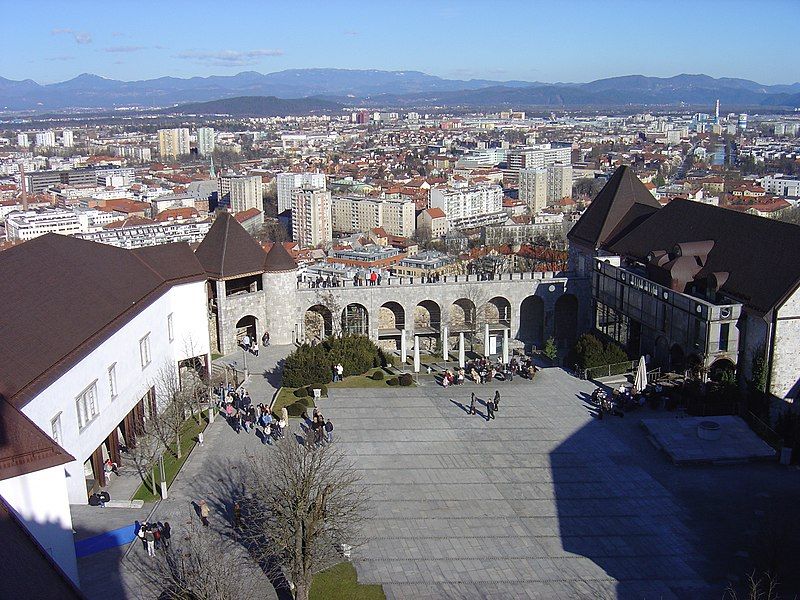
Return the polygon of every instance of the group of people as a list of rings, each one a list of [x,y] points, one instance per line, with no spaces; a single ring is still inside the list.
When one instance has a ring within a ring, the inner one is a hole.
[[[221,409],[224,413],[229,424],[238,435],[242,430],[246,433],[255,432],[260,438],[263,444],[270,444],[273,439],[280,439],[284,434],[289,421],[287,408],[283,407],[279,419],[274,416],[266,405],[260,403],[256,406],[253,405],[252,400],[247,391],[243,387],[238,394],[232,387],[228,391],[223,402]]]
[[[169,547],[171,535],[171,528],[168,522],[163,522],[149,523],[145,521],[140,526],[136,534],[142,541],[149,556],[155,556],[155,551],[162,548],[166,550]]]
[[[241,340],[240,344],[243,349],[257,357],[259,354],[259,345],[255,339],[250,337],[249,334],[245,334]],[[264,347],[268,347],[270,342],[270,335],[268,331],[265,331],[261,338],[261,342]]]
[[[332,374],[332,381],[335,382],[343,380],[343,372],[344,370],[341,361],[331,368]]]
[[[496,390],[493,399],[487,400],[484,403],[486,410],[485,418],[487,422],[491,419],[495,419],[495,412],[499,412],[500,396],[499,390]],[[472,392],[468,413],[472,415],[477,414],[476,404],[478,400],[474,392]]]
[[[310,445],[320,446],[325,443],[332,443],[334,426],[330,419],[326,419],[315,406],[311,420],[305,412],[301,415],[304,425],[307,437],[305,442]]]
[[[442,377],[441,383],[443,387],[463,384],[467,376],[476,383],[485,384],[494,380],[507,381],[513,381],[514,376],[518,376],[532,380],[538,370],[533,361],[528,356],[518,359],[514,357],[507,363],[495,363],[486,358],[481,358],[468,362],[464,368],[455,369],[454,371],[446,370]]]

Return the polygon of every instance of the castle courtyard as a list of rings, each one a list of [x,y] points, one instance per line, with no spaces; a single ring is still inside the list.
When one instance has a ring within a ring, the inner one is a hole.
[[[364,543],[353,554],[361,583],[382,583],[388,599],[415,598],[721,598],[729,581],[742,581],[778,543],[784,556],[797,556],[796,541],[778,540],[774,534],[776,523],[792,521],[790,509],[800,500],[799,472],[771,463],[678,467],[649,443],[639,423],[642,418],[676,418],[674,413],[647,409],[598,421],[586,401],[594,386],[555,368],[542,370],[533,382],[519,379],[482,386],[469,383],[444,389],[428,380],[415,388],[335,389],[319,404],[324,415],[335,422],[335,436],[362,476],[372,498],[372,514],[366,523]],[[487,422],[484,401],[497,390],[502,394],[497,419]],[[478,396],[478,415],[467,414],[472,391]],[[784,579],[783,591],[796,588],[798,582]]]

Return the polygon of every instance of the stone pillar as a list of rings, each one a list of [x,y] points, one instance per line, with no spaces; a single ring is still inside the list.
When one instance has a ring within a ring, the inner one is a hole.
[[[407,332],[405,328],[401,330],[400,349],[400,355],[401,363],[404,367],[407,359]]]
[[[490,332],[489,325],[487,322],[484,326],[484,355],[489,358],[490,355]]]
[[[419,341],[419,336],[415,335],[414,338],[414,355],[413,353],[414,371],[415,373],[419,373],[420,369],[420,364]]]
[[[449,329],[447,325],[443,325],[441,329],[442,356],[444,361],[447,361],[449,358],[449,342],[448,338],[449,334]]]
[[[458,355],[459,365],[460,369],[465,367],[465,339],[464,332],[459,332],[459,351]]]
[[[509,361],[509,330],[505,327],[503,331],[502,356],[503,363],[507,364]]]

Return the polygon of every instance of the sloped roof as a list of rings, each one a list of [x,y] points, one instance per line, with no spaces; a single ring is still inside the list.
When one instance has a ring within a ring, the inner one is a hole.
[[[644,261],[651,250],[670,250],[679,243],[714,240],[714,245],[703,268],[696,276],[703,277],[714,272],[728,272],[729,276],[721,290],[762,315],[783,302],[800,284],[800,226],[688,200],[675,199],[609,245],[608,250],[614,253]]]
[[[632,208],[636,207],[637,214],[648,212],[648,208],[654,211],[660,208],[660,204],[647,189],[628,166],[623,165],[617,169],[589,206],[569,233],[568,238],[590,246],[596,249],[608,242],[611,235]]]
[[[71,462],[74,458],[43,432],[26,416],[20,411],[9,403],[4,397],[0,395],[0,480],[6,479]]]
[[[216,279],[227,279],[262,272],[265,259],[265,254],[262,248],[234,217],[227,212],[223,212],[217,218],[195,252],[196,256],[209,276]]]
[[[148,306],[153,299],[177,282],[201,281],[206,277],[181,244],[172,244],[164,248],[133,251],[67,236],[47,234],[0,253],[0,296],[3,300],[3,317],[0,324],[0,394],[17,407],[23,406],[42,389],[103,341],[119,327]],[[178,265],[160,263],[183,256]]]
[[[296,262],[285,248],[283,244],[274,242],[266,256],[263,267],[264,272],[276,272],[296,270],[298,266]]]
[[[86,600],[83,594],[28,530],[11,508],[0,497],[0,538],[3,542],[0,546],[0,562],[3,566],[0,581],[0,598],[35,598],[39,600]],[[47,527],[61,527],[53,523]]]

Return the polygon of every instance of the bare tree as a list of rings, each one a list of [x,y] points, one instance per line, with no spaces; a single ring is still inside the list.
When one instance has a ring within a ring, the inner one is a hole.
[[[182,386],[177,368],[175,364],[168,360],[158,369],[153,385],[156,398],[156,410],[150,419],[150,430],[158,439],[165,450],[174,454],[177,458],[181,458],[182,454],[180,439],[180,431],[186,419],[187,413],[191,413],[194,400],[194,390],[189,386]]]
[[[744,584],[743,596],[739,594],[731,583],[726,589],[723,598],[725,600],[777,600],[779,596],[777,590],[778,584],[777,580],[773,575],[766,573],[762,576],[757,576],[755,572],[748,575]]]
[[[135,445],[128,443],[128,449],[138,473],[143,483],[147,483],[147,479],[150,478],[151,488],[154,494],[157,489],[155,471],[155,467],[163,451],[163,447],[160,440],[153,430],[149,421],[143,427],[139,429],[133,441]]]
[[[360,529],[368,502],[366,492],[357,473],[333,444],[318,446],[300,444],[294,436],[287,436],[275,444],[274,453],[267,462],[251,456],[243,479],[244,497],[241,503],[246,527],[241,530],[242,537],[259,563],[266,567],[271,577],[280,578],[285,573],[295,587],[295,599],[307,600],[314,574],[340,561],[343,545],[358,546]]]
[[[193,522],[186,531],[173,535],[168,547],[156,554],[155,560],[140,564],[137,572],[145,587],[156,592],[157,597],[163,600],[234,600],[263,597],[262,587],[268,583],[259,577],[243,571],[242,562],[230,558],[236,555],[236,542],[220,536],[209,528],[199,527]]]

